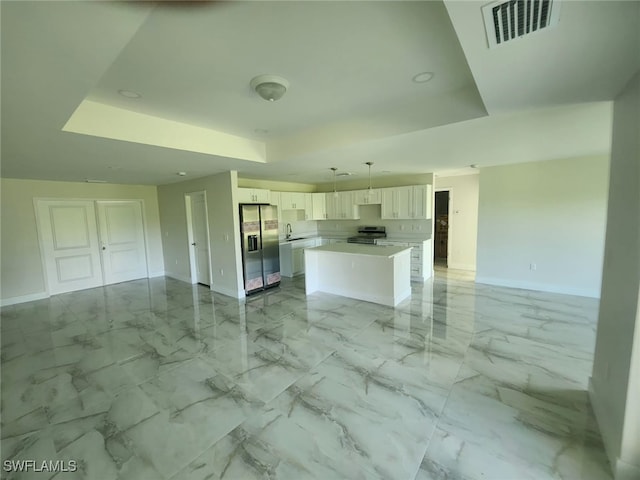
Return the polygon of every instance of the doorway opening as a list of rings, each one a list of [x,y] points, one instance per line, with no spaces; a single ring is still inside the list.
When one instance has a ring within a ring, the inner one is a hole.
[[[202,191],[185,194],[186,216],[187,222],[191,279],[192,284],[200,284],[211,287],[211,264],[209,231],[208,214],[206,196],[206,192]]]
[[[434,265],[446,268],[448,265],[449,243],[449,234],[450,216],[449,212],[450,204],[450,190],[435,191],[434,220],[435,227],[434,244]]]

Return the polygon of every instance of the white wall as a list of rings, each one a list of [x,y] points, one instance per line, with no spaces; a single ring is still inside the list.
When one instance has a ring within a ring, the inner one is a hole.
[[[164,269],[157,196],[157,188],[153,186],[102,184],[24,180],[2,178],[0,182],[1,190],[1,216],[2,220],[1,241],[1,286],[0,297],[5,304],[46,297],[45,273],[43,267],[39,244],[33,198],[57,198],[111,200],[144,200],[144,216],[147,229],[146,233],[148,262],[150,276],[163,275]]]
[[[215,291],[238,298],[244,297],[239,230],[239,211],[237,205],[237,172],[231,171],[207,177],[157,187],[164,252],[165,270],[167,275],[190,283],[189,245],[187,233],[185,194],[200,191],[206,191],[210,238],[210,246],[212,269],[212,283],[211,288]]]
[[[614,102],[614,111],[608,212],[601,298],[594,363],[591,381],[591,399],[610,460],[616,474],[616,479],[640,479],[640,332],[639,314],[640,274],[640,71]]]
[[[600,295],[606,217],[609,161],[606,157],[586,157],[483,168],[480,177],[476,282],[569,294],[596,297]],[[532,263],[536,265],[536,270],[529,269]]]
[[[434,191],[445,190],[450,190],[448,244],[448,268],[476,271],[477,235],[478,219],[479,183],[479,174],[472,175],[448,176],[436,176],[434,180]]]

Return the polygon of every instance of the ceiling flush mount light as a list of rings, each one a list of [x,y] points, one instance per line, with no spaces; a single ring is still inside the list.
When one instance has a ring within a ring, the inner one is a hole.
[[[186,176],[187,174],[186,172],[182,171],[176,173],[178,174],[176,175],[181,176]]]
[[[273,102],[280,99],[285,93],[289,87],[289,82],[284,78],[274,75],[259,75],[251,80],[250,85],[262,98],[268,101]]]
[[[128,90],[122,89],[117,91],[119,92],[118,93],[123,96],[128,98],[135,99],[141,98],[141,96],[139,93]]]
[[[433,72],[423,72],[416,74],[411,80],[415,83],[426,83],[430,81],[433,78],[434,74]]]
[[[478,164],[472,164],[468,166],[473,169],[477,169],[479,167]]]

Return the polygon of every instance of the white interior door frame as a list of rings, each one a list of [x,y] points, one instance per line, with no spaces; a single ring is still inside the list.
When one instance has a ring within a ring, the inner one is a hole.
[[[197,191],[185,193],[185,202],[187,226],[188,247],[189,257],[191,283],[194,284],[198,283],[198,277],[197,254],[195,242],[194,220],[192,202],[197,197],[203,198],[205,215],[204,216],[206,239],[207,265],[210,288],[212,288],[213,281],[211,261],[210,240],[210,233],[208,215],[207,196],[205,191]]]
[[[453,211],[452,204],[453,206],[453,187],[443,187],[434,189],[433,216],[433,230],[432,241],[433,249],[435,249],[435,227],[436,215],[435,192],[443,192],[445,191],[449,193],[448,197],[448,209],[447,213],[448,217],[447,248],[447,268],[450,264],[451,250],[451,239],[453,228],[454,221],[453,219],[454,215],[452,215]]]

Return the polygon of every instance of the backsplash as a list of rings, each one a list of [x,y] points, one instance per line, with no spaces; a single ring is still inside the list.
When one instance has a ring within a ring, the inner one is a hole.
[[[282,222],[280,228],[280,237],[285,237],[286,233],[286,225],[291,224],[293,236],[309,237],[318,235],[318,228],[317,224],[321,222],[313,221],[304,221],[304,210],[283,210],[281,214]]]

